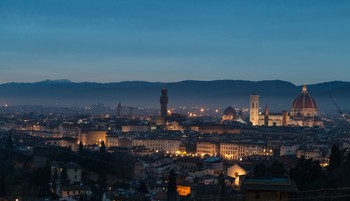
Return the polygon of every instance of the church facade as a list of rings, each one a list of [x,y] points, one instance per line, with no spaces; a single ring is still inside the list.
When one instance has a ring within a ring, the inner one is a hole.
[[[318,110],[316,102],[309,94],[307,90],[307,86],[304,85],[300,94],[296,97],[292,103],[290,114],[286,110],[281,113],[270,113],[267,105],[266,105],[264,113],[259,112],[259,95],[254,94],[250,96],[250,120],[253,126],[297,126],[314,127],[316,126],[323,127],[323,123],[318,116]]]

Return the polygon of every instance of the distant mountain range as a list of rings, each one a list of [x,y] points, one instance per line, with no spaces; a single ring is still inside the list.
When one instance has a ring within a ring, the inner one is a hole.
[[[100,102],[106,105],[115,105],[120,102],[126,105],[143,106],[159,106],[160,88],[168,88],[169,106],[218,106],[225,107],[230,106],[245,107],[249,107],[249,94],[256,93],[260,95],[261,105],[263,108],[267,103],[272,111],[289,110],[293,100],[301,90],[301,86],[297,86],[289,82],[277,80],[265,81],[220,80],[210,81],[185,81],[164,83],[158,82],[133,81],[109,83],[101,83],[87,82],[77,83],[66,80],[48,80],[44,81],[31,83],[10,83],[0,84],[0,104],[21,105],[59,105],[66,106],[70,105],[79,106],[85,106]],[[342,109],[350,109],[350,82],[334,81],[330,82],[309,85],[308,90],[310,94],[317,101],[320,111],[335,110],[336,108],[330,97],[335,98]]]

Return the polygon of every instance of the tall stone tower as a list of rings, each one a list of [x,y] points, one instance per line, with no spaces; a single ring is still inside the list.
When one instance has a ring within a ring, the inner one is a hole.
[[[250,121],[254,127],[255,126],[258,125],[259,111],[259,95],[255,94],[251,95],[250,96]]]
[[[161,92],[160,102],[161,106],[161,116],[165,117],[166,115],[167,117],[167,106],[168,102],[167,89],[162,89]]]
[[[122,107],[121,103],[118,103],[117,110],[117,117],[121,117],[122,115]]]

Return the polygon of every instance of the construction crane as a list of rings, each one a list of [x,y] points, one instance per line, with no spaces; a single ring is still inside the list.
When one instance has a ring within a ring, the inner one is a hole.
[[[332,100],[339,112],[345,119],[350,120],[350,119],[349,115],[348,115],[341,110],[337,103],[335,98],[332,96],[330,96]]]

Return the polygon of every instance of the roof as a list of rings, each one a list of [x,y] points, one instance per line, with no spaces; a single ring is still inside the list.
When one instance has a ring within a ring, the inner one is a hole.
[[[210,163],[221,162],[221,158],[219,157],[211,157],[204,160],[205,163]]]
[[[234,108],[230,106],[228,107],[224,110],[223,115],[230,116],[235,116],[236,114],[236,112]]]
[[[293,180],[290,180],[288,176],[283,176],[285,177],[245,177],[242,183],[242,190],[247,191],[272,191],[291,192],[298,192],[298,190],[296,184]]]
[[[86,190],[91,190],[91,188],[89,186],[85,185],[74,185],[70,186],[64,186],[62,187],[62,191],[66,191],[81,190],[79,191]]]
[[[81,166],[78,164],[74,162],[71,162],[64,165],[64,167],[66,167],[68,169],[81,169]]]
[[[315,100],[308,94],[306,86],[304,85],[302,92],[296,97],[292,104],[292,109],[300,109],[309,108],[313,108],[317,109],[317,106]]]

